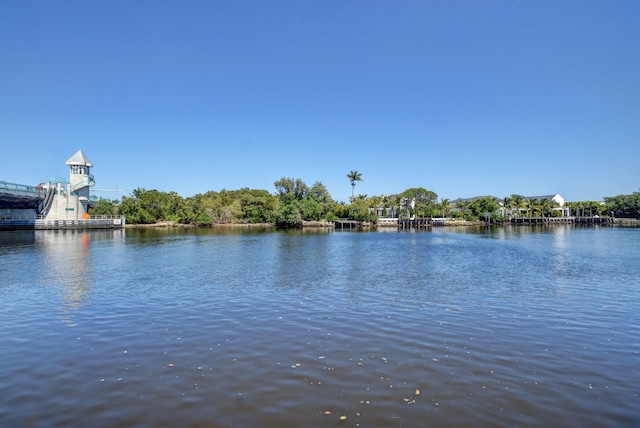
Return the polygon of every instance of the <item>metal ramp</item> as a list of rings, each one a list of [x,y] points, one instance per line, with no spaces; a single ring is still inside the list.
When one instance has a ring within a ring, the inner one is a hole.
[[[47,190],[41,205],[40,205],[38,210],[38,214],[42,216],[46,216],[51,208],[56,190],[56,188],[50,184]]]

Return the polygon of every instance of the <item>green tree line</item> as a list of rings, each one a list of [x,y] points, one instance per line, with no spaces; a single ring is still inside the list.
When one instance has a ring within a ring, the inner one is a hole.
[[[615,217],[626,218],[640,218],[640,192],[634,192],[629,195],[621,195],[609,197],[605,197],[605,206],[608,212],[609,210]]]
[[[211,191],[191,197],[183,198],[175,192],[164,192],[139,188],[134,190],[130,196],[125,196],[118,202],[102,199],[92,206],[91,213],[95,215],[109,215],[116,214],[126,216],[129,224],[151,224],[163,221],[170,221],[178,223],[203,225],[241,223],[275,223],[282,226],[299,226],[304,221],[330,220],[349,213],[346,205],[335,202],[326,188],[320,181],[309,187],[301,179],[282,178],[274,183],[276,190],[275,194],[268,191],[245,188],[234,190]]]
[[[178,223],[204,225],[238,223],[270,223],[285,227],[300,227],[303,221],[333,221],[339,218],[363,221],[376,222],[379,215],[386,217],[394,216],[423,218],[446,217],[473,220],[483,219],[486,213],[490,213],[492,220],[501,221],[506,213],[515,217],[544,217],[561,216],[557,203],[547,199],[537,200],[527,200],[523,195],[513,194],[500,201],[490,197],[484,197],[469,201],[459,201],[456,205],[447,199],[438,200],[438,195],[434,192],[421,187],[408,189],[398,194],[377,196],[353,195],[349,204],[334,201],[327,189],[320,181],[310,186],[300,179],[282,178],[274,183],[275,192],[245,188],[234,190],[211,191],[191,197],[183,198],[175,192],[164,192],[139,188],[118,202],[102,199],[92,206],[91,213],[97,215],[112,214],[125,215],[129,224],[150,224],[163,221],[170,221]],[[573,216],[612,215],[616,217],[640,218],[640,192],[606,198],[604,203],[592,201],[566,202],[565,206]],[[354,181],[362,181],[359,173],[353,171],[348,176],[353,188]]]

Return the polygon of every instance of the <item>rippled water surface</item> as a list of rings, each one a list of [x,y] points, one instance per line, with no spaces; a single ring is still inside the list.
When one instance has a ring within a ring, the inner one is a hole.
[[[168,230],[0,232],[0,427],[130,426],[259,427],[639,426],[640,414],[640,229],[558,227],[543,229],[439,229],[417,232],[285,232],[248,230]]]

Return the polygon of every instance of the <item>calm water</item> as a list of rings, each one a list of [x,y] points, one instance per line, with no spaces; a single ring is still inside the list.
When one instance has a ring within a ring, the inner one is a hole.
[[[190,230],[186,231],[0,232],[0,427],[130,426],[151,427],[349,427],[588,426],[640,426],[640,229],[577,229],[561,226],[548,229],[517,228],[490,230],[437,229],[431,232],[302,232]]]

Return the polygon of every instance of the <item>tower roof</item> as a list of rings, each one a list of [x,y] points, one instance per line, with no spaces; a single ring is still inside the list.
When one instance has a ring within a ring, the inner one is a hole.
[[[66,161],[66,165],[81,165],[91,167],[93,166],[91,162],[82,151],[83,150],[80,150],[77,152],[70,158]]]

